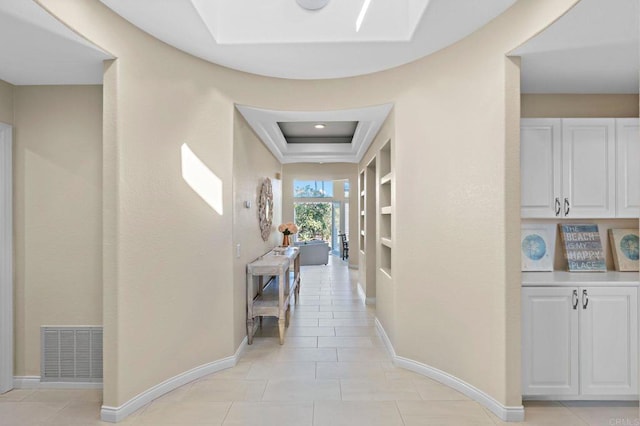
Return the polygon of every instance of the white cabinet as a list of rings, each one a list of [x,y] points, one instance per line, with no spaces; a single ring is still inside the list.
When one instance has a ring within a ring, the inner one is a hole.
[[[521,210],[522,217],[554,218],[558,216],[561,211],[560,199],[561,189],[561,119],[523,119],[521,125]]]
[[[629,119],[521,119],[521,217],[526,218],[588,218],[637,217],[640,210],[640,149],[637,120],[632,121],[636,124],[635,132]]]
[[[549,395],[577,395],[579,391],[578,341],[579,337],[577,310],[571,309],[577,298],[577,290],[568,287],[548,288],[530,288],[524,287],[522,291],[522,368],[523,394],[532,396]]]
[[[615,217],[615,119],[562,119],[562,162],[563,166],[562,187],[562,204],[564,217],[580,218],[601,217]]]
[[[522,349],[523,395],[553,397],[561,399],[595,399],[603,397],[625,397],[638,395],[638,346],[637,287],[522,287]]]
[[[616,120],[617,158],[617,217],[623,217],[636,218],[640,216],[640,131],[639,120],[634,118]]]
[[[599,396],[634,395],[638,393],[638,342],[637,289],[628,287],[610,288],[593,287],[581,289],[580,330],[580,374],[582,395]]]

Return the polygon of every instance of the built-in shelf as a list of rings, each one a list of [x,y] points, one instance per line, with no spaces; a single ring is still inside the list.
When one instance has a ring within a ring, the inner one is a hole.
[[[362,190],[360,193],[361,196],[365,196],[365,190]]]
[[[388,278],[392,278],[391,271],[390,269],[384,268],[380,268],[380,271],[385,274]]]
[[[391,139],[383,145],[378,154],[378,194],[379,222],[378,232],[379,242],[378,247],[380,252],[378,267],[383,274],[390,278],[392,277],[392,240],[393,236],[392,229],[392,210],[393,202],[392,191],[393,187],[392,183],[394,178],[391,157]]]
[[[361,212],[361,216],[365,216],[365,212],[363,209]]]
[[[380,184],[383,185],[391,183],[393,176],[392,172],[391,172],[380,178]]]
[[[363,230],[360,231],[361,236],[365,236],[365,231]]]

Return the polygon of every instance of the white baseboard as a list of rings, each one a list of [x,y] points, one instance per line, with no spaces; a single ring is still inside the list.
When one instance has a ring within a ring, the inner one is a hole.
[[[524,421],[524,406],[505,406],[483,391],[464,381],[450,374],[438,369],[416,361],[396,355],[395,351],[380,321],[376,317],[375,321],[376,327],[395,365],[428,377],[454,389],[462,393],[490,410],[503,421],[512,422]]]
[[[396,355],[395,350],[387,334],[378,318],[376,316],[375,321],[375,325],[379,335],[382,339],[389,354],[395,363]]]
[[[247,338],[245,337],[238,348],[234,355],[196,367],[173,377],[141,393],[118,407],[112,407],[103,405],[101,411],[101,421],[116,423],[122,420],[145,405],[165,394],[172,391],[181,386],[210,374],[229,368],[234,367],[245,350],[247,345]]]
[[[14,389],[103,389],[103,382],[41,382],[41,376],[15,376],[13,381]]]
[[[365,305],[375,305],[376,301],[376,298],[367,298],[365,293],[360,283],[358,283],[357,288],[358,295],[359,297]]]
[[[362,302],[366,304],[366,295],[360,283],[358,283],[357,286],[357,291],[358,295]]]

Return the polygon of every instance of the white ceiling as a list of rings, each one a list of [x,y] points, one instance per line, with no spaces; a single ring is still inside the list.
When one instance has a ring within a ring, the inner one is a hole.
[[[564,16],[544,31],[512,53],[522,57],[522,92],[527,93],[638,93],[640,74],[640,47],[639,43],[640,21],[640,2],[636,0],[582,0]]]
[[[355,24],[365,0],[332,0],[325,8],[315,11],[304,10],[293,0],[100,0],[106,5],[135,25],[159,39],[182,50],[209,61],[246,72],[283,78],[314,79],[346,77],[370,73],[394,67],[414,60],[446,47],[475,31],[513,4],[516,0],[400,0],[386,1],[372,0],[360,30],[356,31]]]
[[[4,41],[0,45],[0,79],[15,85],[69,84],[101,84],[103,80],[103,61],[112,57],[94,46],[59,22],[31,0],[0,0],[0,40]]]

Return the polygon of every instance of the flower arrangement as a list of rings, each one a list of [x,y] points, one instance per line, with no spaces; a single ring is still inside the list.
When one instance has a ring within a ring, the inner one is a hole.
[[[289,235],[297,233],[299,230],[297,226],[297,225],[292,222],[288,222],[290,223],[286,223],[279,225],[278,230],[280,232],[284,234],[285,235]]]
[[[279,225],[278,230],[279,232],[283,233],[283,240],[282,245],[285,246],[289,246],[290,242],[289,239],[289,235],[297,233],[299,230],[297,226],[297,225],[292,222],[288,222],[290,223],[286,223]]]

